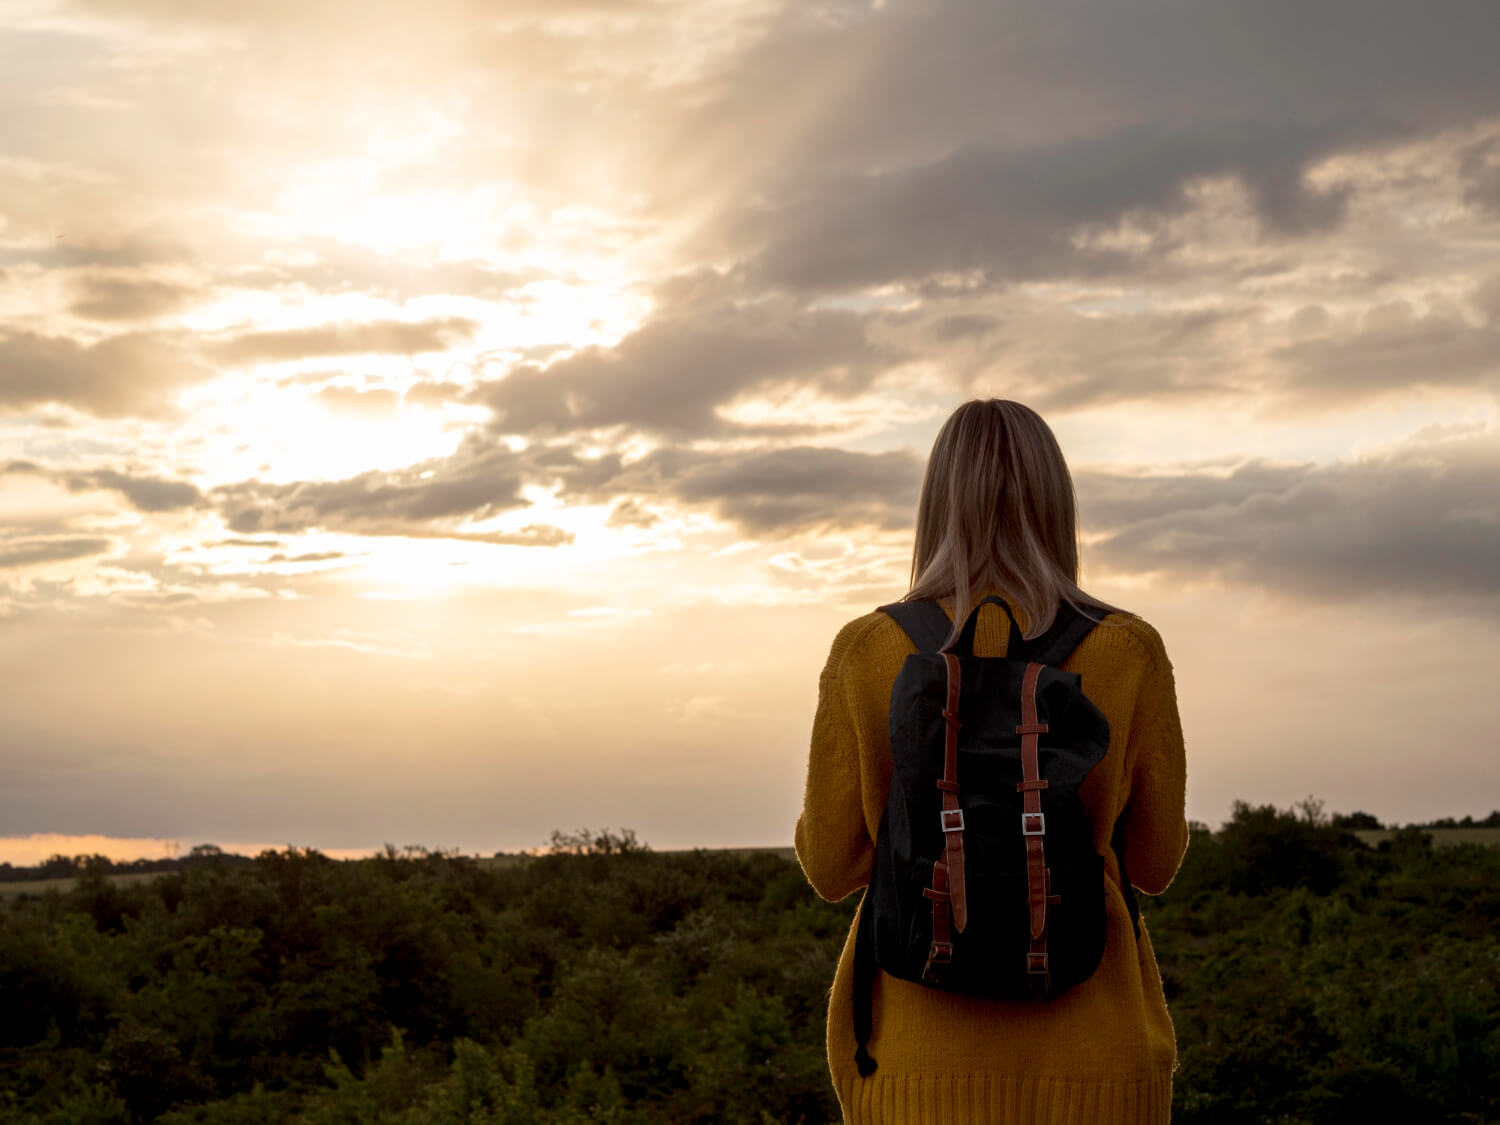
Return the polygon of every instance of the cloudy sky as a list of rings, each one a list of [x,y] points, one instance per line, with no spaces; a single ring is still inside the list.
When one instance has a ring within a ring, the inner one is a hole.
[[[373,0],[357,10],[334,0],[0,0],[0,838],[0,858],[29,862],[61,849],[159,855],[163,840],[356,852],[387,842],[486,851],[541,845],[554,828],[629,826],[657,847],[787,843],[799,807],[817,673],[839,624],[903,593],[919,470],[942,417],[968,396],[1019,398],[1050,419],[1075,470],[1084,522],[1086,586],[1156,624],[1174,661],[1189,750],[1189,815],[1222,822],[1235,798],[1286,805],[1308,795],[1395,821],[1488,812],[1500,797],[1500,113],[1500,6],[1486,2],[1135,0],[1085,3],[762,0]]]

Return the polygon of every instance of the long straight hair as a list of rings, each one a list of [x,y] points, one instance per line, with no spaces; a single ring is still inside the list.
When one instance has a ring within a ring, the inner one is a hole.
[[[953,643],[973,604],[988,590],[997,590],[1011,606],[1025,614],[1028,640],[1048,629],[1063,599],[1095,620],[1116,609],[1078,588],[1077,500],[1071,476],[1054,434],[1037,412],[1015,401],[993,399],[964,402],[948,419],[937,436],[929,457],[918,506],[910,588],[904,600],[953,599],[954,624],[947,643]]]

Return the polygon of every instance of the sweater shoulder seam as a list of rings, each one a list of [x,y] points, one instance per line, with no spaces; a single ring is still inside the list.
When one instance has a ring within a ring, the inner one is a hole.
[[[1145,619],[1134,614],[1126,613],[1111,613],[1104,619],[1111,627],[1120,629],[1144,658],[1152,673],[1159,672],[1164,667],[1171,667],[1159,634]],[[1117,623],[1111,622],[1111,618],[1119,619]]]
[[[848,622],[841,628],[834,643],[837,658],[830,663],[828,673],[836,677],[843,676],[851,656],[870,635],[882,627],[882,621],[896,628],[900,627],[886,614],[876,610]]]

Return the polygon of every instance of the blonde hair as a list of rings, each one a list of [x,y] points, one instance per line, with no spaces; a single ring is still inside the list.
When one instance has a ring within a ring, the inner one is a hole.
[[[926,469],[918,507],[910,589],[903,600],[953,599],[954,625],[947,642],[951,645],[974,603],[989,590],[998,591],[1012,607],[1025,614],[1028,640],[1048,629],[1063,599],[1084,612],[1091,607],[1099,618],[1117,609],[1083,592],[1077,584],[1079,560],[1076,498],[1072,479],[1054,434],[1036,411],[1014,401],[991,399],[966,401],[948,418],[935,440]]]

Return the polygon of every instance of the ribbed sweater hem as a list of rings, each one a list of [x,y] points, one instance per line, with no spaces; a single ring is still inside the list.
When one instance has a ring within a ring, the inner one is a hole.
[[[1171,1074],[1135,1080],[1078,1079],[981,1073],[945,1076],[902,1074],[883,1075],[879,1071],[868,1078],[852,1078],[837,1088],[846,1125],[954,1125],[959,1122],[980,1125],[1164,1125],[1170,1120]]]

